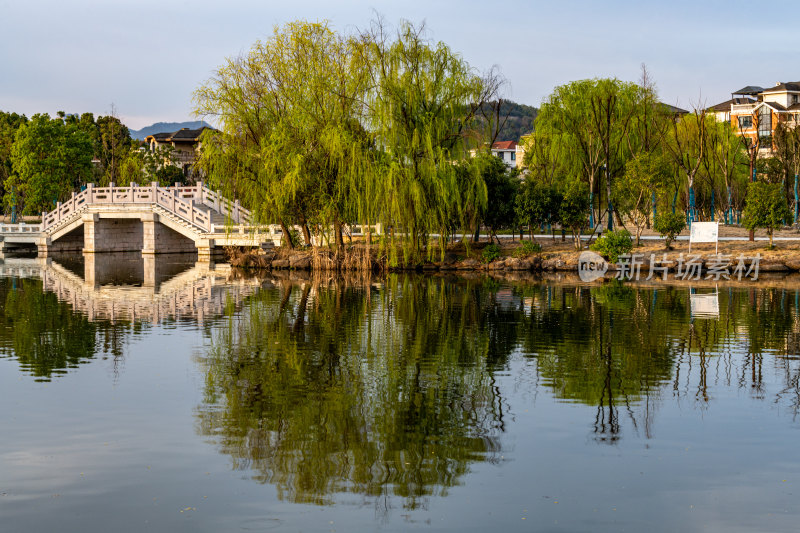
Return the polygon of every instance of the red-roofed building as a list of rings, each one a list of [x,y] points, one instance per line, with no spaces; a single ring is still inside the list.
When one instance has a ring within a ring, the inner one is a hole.
[[[516,157],[517,153],[517,142],[513,141],[501,141],[493,143],[491,150],[492,154],[500,158],[508,166],[515,169],[517,165]]]

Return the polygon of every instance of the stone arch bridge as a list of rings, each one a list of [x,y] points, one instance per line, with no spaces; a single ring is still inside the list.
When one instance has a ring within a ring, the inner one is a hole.
[[[41,224],[0,224],[0,253],[36,246],[40,258],[59,252],[76,252],[91,253],[140,251],[145,254],[197,252],[199,261],[209,261],[223,246],[259,246],[265,243],[279,241],[281,237],[279,226],[251,226],[251,214],[236,201],[231,201],[206,187],[201,181],[197,185],[162,187],[155,182],[147,186],[138,185],[97,187],[90,184],[81,192],[72,194],[70,200],[58,204],[53,211],[43,212]]]

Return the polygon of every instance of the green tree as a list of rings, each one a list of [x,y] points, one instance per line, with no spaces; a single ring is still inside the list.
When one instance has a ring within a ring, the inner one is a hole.
[[[749,183],[742,223],[748,229],[753,231],[757,228],[766,228],[769,238],[769,247],[773,248],[773,234],[774,230],[781,227],[786,219],[791,216],[781,184],[773,184],[761,182]]]
[[[61,118],[52,119],[46,114],[37,114],[32,117],[30,121],[20,126],[17,131],[11,153],[13,173],[5,182],[5,202],[7,206],[22,203],[24,215],[35,215],[53,208],[56,202],[67,198],[71,191],[87,181],[92,176],[92,145],[90,137],[74,123],[67,123]]]
[[[540,131],[546,135],[560,135],[562,144],[561,153],[568,163],[568,174],[579,175],[588,186],[588,194],[593,198],[595,191],[604,183],[609,204],[612,198],[612,181],[623,172],[630,149],[629,133],[635,115],[642,108],[636,104],[642,99],[644,93],[637,85],[613,79],[594,79],[577,81],[557,87],[542,106],[536,120],[537,136]]]
[[[443,43],[433,43],[425,38],[425,29],[403,22],[394,36],[379,22],[361,36],[365,58],[362,63],[369,68],[371,89],[367,101],[376,142],[386,152],[388,167],[384,178],[385,216],[394,224],[401,226],[408,237],[404,250],[418,256],[421,243],[429,233],[437,231],[443,234],[449,220],[460,217],[468,207],[464,192],[476,190],[474,185],[460,183],[453,162],[468,157],[468,138],[477,112],[485,103],[495,99],[501,82],[493,72],[482,78],[458,55]],[[485,205],[486,197],[472,196],[471,200],[481,208]]]
[[[376,189],[380,182],[375,179],[371,139],[364,128],[363,104],[367,87],[367,69],[360,63],[362,55],[355,53],[356,40],[337,34],[325,23],[294,22],[277,29],[268,40],[256,43],[245,57],[231,60],[195,93],[197,114],[217,116],[221,132],[209,132],[204,136],[200,164],[214,183],[252,208],[259,219],[270,222],[279,221],[288,235],[288,224],[296,223],[302,225],[308,239],[308,222],[332,224],[337,245],[343,247],[342,224],[354,221],[374,223],[378,217],[374,205],[381,196]]]
[[[670,169],[666,161],[660,155],[649,152],[643,152],[627,161],[625,173],[618,178],[614,185],[614,196],[616,200],[618,211],[627,215],[636,228],[636,246],[640,246],[640,236],[648,222],[651,210],[651,197],[654,192],[662,190],[670,178]]]
[[[5,184],[10,181],[13,171],[11,153],[17,131],[21,125],[28,121],[24,115],[19,115],[15,113],[0,112],[0,187],[5,188]],[[6,191],[12,196],[7,206],[16,205],[15,198],[13,191]],[[5,196],[6,190],[0,190],[0,194]]]
[[[558,206],[558,221],[561,223],[562,227],[569,228],[573,236],[574,243],[577,250],[582,250],[581,231],[588,226],[588,212],[589,206],[588,187],[583,183],[575,179],[571,184],[568,185]]]
[[[133,144],[129,130],[112,112],[112,115],[98,117],[97,123],[99,149],[96,154],[104,172],[104,179],[106,183],[116,183],[120,181],[121,173],[120,168],[126,156],[131,149]]]
[[[490,230],[490,236],[493,235],[498,241],[496,233],[498,229],[513,227],[515,220],[515,199],[519,185],[519,180],[516,173],[497,157],[487,154],[481,154],[475,158],[474,163],[478,166],[481,177],[486,186],[487,206],[482,218],[484,223]]]
[[[519,223],[528,227],[531,240],[535,243],[535,229],[553,221],[557,216],[558,204],[554,194],[554,189],[530,178],[526,178],[520,186],[515,199],[515,212]]]

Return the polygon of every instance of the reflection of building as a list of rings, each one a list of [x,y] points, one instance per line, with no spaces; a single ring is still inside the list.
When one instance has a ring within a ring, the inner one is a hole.
[[[205,126],[197,129],[193,129],[183,128],[175,132],[169,133],[157,133],[146,137],[145,141],[150,150],[153,151],[160,147],[165,146],[172,148],[172,153],[178,164],[186,177],[194,177],[193,166],[197,160],[200,143],[200,138],[203,132],[209,128]]]
[[[87,316],[89,320],[108,320],[143,321],[154,323],[167,319],[191,318],[199,321],[222,314],[231,303],[238,306],[244,298],[255,293],[262,284],[256,279],[231,279],[228,265],[211,265],[207,263],[187,264],[183,271],[153,257],[139,257],[134,261],[121,261],[119,256],[110,257],[87,254],[85,258],[83,277],[49,259],[6,259],[0,266],[0,275],[9,276],[42,278],[43,290],[55,294],[59,300],[70,305],[73,311]],[[125,285],[103,284],[121,279],[130,283]]]

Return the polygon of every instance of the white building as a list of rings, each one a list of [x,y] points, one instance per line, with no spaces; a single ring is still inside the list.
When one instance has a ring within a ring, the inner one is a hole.
[[[500,158],[505,164],[511,168],[517,168],[517,142],[513,141],[500,141],[493,144],[491,150],[492,154]]]

